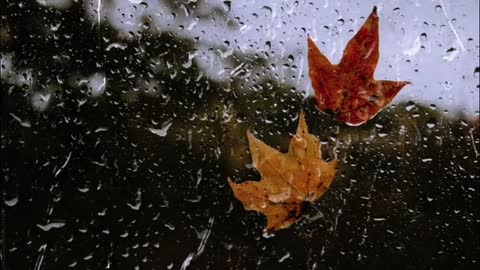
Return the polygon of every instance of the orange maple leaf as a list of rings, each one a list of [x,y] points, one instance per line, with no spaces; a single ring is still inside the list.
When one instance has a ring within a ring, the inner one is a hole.
[[[410,82],[404,81],[377,81],[372,78],[379,59],[379,41],[378,18],[375,6],[373,11],[358,32],[348,43],[339,64],[334,65],[323,55],[310,37],[308,37],[308,50],[309,74],[315,94],[317,108],[323,112],[332,115],[338,120],[353,126],[362,124],[372,118],[380,111],[387,106],[400,90]]]
[[[305,202],[313,202],[320,198],[327,190],[335,177],[336,160],[329,162],[322,161],[319,140],[313,135],[309,134],[303,113],[300,118],[296,135],[291,139],[288,152],[284,154],[269,146],[253,136],[250,132],[247,132],[253,165],[259,172],[262,177],[262,181],[249,181],[239,184],[233,183],[228,177],[228,182],[234,193],[235,197],[242,202],[246,210],[254,210],[267,216],[267,225],[265,230],[267,233],[287,227],[297,221],[301,214]]]

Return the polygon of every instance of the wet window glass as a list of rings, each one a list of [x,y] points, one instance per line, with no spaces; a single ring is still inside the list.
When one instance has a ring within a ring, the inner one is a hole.
[[[480,263],[479,71],[479,2],[474,0],[396,1],[322,1],[113,0],[7,0],[1,2],[1,269],[349,269],[353,268],[436,269],[471,269]],[[242,198],[233,187],[249,180],[266,182],[270,172],[280,182],[257,189]],[[331,174],[331,183],[315,186],[322,196],[307,188],[302,197],[292,181],[311,186],[310,172],[322,179]],[[267,219],[262,210],[271,207],[288,222],[266,233]],[[384,100],[383,89],[398,87],[399,83],[406,82],[391,100]],[[368,21],[378,19],[378,40],[364,33],[376,33]],[[360,36],[351,53],[347,53],[350,41],[358,32]],[[323,56],[312,62],[312,43]],[[249,207],[248,202],[267,199],[268,204]],[[309,131],[296,133],[303,120]],[[316,160],[292,162],[311,154]],[[332,170],[315,162],[337,164]],[[364,111],[375,105],[379,111]]]

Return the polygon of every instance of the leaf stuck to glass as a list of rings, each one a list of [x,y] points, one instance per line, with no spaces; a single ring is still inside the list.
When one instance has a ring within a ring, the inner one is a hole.
[[[313,202],[319,199],[327,190],[335,177],[336,167],[336,160],[325,162],[322,158],[320,144],[318,138],[308,132],[308,128],[303,113],[301,113],[296,135],[291,139],[288,152],[282,153],[264,143],[249,132],[247,134],[254,167],[258,170],[262,178],[262,181],[249,181],[237,184],[228,179],[229,184],[233,191],[236,198],[242,202],[246,210],[254,210],[267,216],[267,225],[265,231],[269,233],[289,226],[297,221],[301,216],[305,202]]]
[[[390,103],[401,89],[411,82],[403,81],[387,81],[383,80],[377,81],[373,77],[379,58],[379,42],[378,17],[375,7],[366,21],[357,33],[348,43],[339,64],[333,65],[320,51],[312,39],[308,36],[308,52],[309,74],[315,94],[316,106],[320,111],[333,116],[337,120],[353,126],[361,125],[372,118]]]

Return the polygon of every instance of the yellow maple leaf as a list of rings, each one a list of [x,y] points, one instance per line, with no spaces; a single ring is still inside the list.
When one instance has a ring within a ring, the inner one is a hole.
[[[284,154],[269,146],[253,136],[250,132],[247,133],[253,164],[262,177],[262,181],[247,181],[243,183],[237,184],[228,179],[229,184],[233,191],[236,198],[242,202],[246,210],[254,210],[267,216],[267,225],[265,231],[269,233],[289,226],[297,221],[302,214],[303,205],[307,202],[313,202],[319,199],[327,190],[335,177],[336,167],[336,160],[325,162],[321,156],[321,150],[318,138],[308,132],[308,128],[303,113],[301,113],[296,135],[291,139],[288,152]]]

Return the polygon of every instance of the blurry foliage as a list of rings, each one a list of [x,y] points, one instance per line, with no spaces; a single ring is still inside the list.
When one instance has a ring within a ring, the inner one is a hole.
[[[192,267],[204,269],[246,269],[275,267],[284,269],[365,267],[410,268],[474,266],[479,263],[479,176],[478,153],[480,149],[478,120],[412,102],[392,105],[367,124],[357,127],[345,126],[318,112],[310,99],[305,99],[300,89],[285,84],[269,73],[265,54],[251,55],[234,51],[225,59],[239,70],[229,70],[231,78],[225,82],[211,79],[190,57],[200,41],[179,36],[172,32],[155,33],[147,30],[123,37],[105,21],[98,27],[87,14],[83,1],[74,1],[70,8],[63,10],[45,7],[33,1],[4,1],[1,13],[1,36],[2,56],[11,55],[13,66],[8,75],[2,59],[1,101],[2,217],[2,263],[5,269],[29,269],[39,264],[44,268],[113,269],[133,268],[150,269],[179,268],[191,252],[197,251],[191,263]],[[299,224],[268,239],[261,237],[264,217],[243,210],[227,185],[227,175],[237,179],[259,179],[251,167],[246,138],[247,128],[267,143],[285,152],[301,110],[305,110],[310,131],[321,139],[326,157],[338,156],[340,169],[336,181],[317,206],[321,213],[311,209]],[[81,80],[96,73],[106,75],[105,92],[95,97],[93,88]],[[50,99],[44,112],[31,104],[37,92]],[[214,220],[211,234],[202,253],[198,252],[201,239],[205,238],[210,218]],[[187,1],[188,11],[201,18],[212,15],[196,14],[196,1]],[[179,1],[166,1],[173,9],[182,8]],[[161,137],[150,130],[165,128],[166,135]],[[218,9],[216,17],[225,19],[226,11]],[[46,223],[56,227],[46,230]]]

